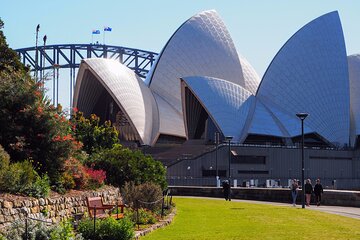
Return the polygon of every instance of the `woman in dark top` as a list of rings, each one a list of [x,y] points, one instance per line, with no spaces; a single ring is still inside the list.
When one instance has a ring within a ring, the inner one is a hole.
[[[315,199],[317,206],[320,206],[321,200],[321,196],[323,192],[323,188],[320,182],[320,179],[317,179],[316,182],[316,184],[314,188]]]
[[[313,192],[313,188],[311,184],[311,180],[309,179],[307,179],[306,182],[305,187],[306,203],[307,207],[310,207],[311,195]]]

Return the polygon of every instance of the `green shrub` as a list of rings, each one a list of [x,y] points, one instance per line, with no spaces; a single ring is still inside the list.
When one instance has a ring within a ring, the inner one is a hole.
[[[72,189],[76,188],[76,184],[73,176],[70,171],[67,171],[63,173],[61,180],[61,185],[66,189]]]
[[[27,195],[32,197],[39,198],[47,197],[50,191],[50,182],[48,176],[45,174],[43,177],[37,176],[35,182],[28,188],[23,191],[23,193]]]
[[[33,170],[32,164],[28,161],[22,161],[24,162],[20,162],[12,164],[6,166],[6,165],[3,166],[5,170],[6,171],[2,171],[2,175],[0,176],[2,185],[0,186],[1,190],[12,193],[21,193],[27,189],[31,186],[33,182],[35,182],[38,175],[34,169]]]
[[[139,151],[133,151],[118,144],[116,144],[110,149],[103,149],[91,155],[88,160],[87,165],[92,167],[95,169],[101,169],[106,171],[106,179],[108,184],[121,187],[127,182],[133,181],[136,184],[140,184],[148,182],[152,182],[157,184],[164,188],[166,187],[166,171],[161,162],[155,160],[150,156],[145,156]]]
[[[102,124],[100,124],[100,118],[93,113],[89,118],[85,118],[83,113],[74,109],[73,113],[70,120],[73,126],[73,130],[75,138],[83,143],[83,149],[89,154],[100,149],[105,149],[112,148],[114,144],[119,143],[118,133],[115,127],[113,127],[110,121],[106,121]]]
[[[6,165],[8,165],[10,160],[10,156],[9,155],[0,144],[0,166],[2,169],[3,165],[1,164],[5,163]],[[7,164],[6,163],[7,162]]]
[[[59,226],[54,229],[50,234],[50,240],[71,240],[75,238],[75,233],[73,228],[70,222],[68,221],[62,221],[59,225]]]
[[[3,177],[6,172],[8,172],[10,162],[10,158],[9,154],[5,151],[1,145],[0,146],[0,190],[2,190],[4,189],[6,185],[4,177]]]
[[[153,183],[147,183],[136,185],[132,182],[127,182],[121,191],[125,202],[134,208],[145,208],[150,210],[155,211],[161,208],[163,195],[160,186]]]
[[[134,224],[152,224],[156,223],[157,219],[154,213],[146,209],[142,208],[141,208],[137,210],[127,210],[125,213],[125,217],[130,219]]]
[[[1,161],[0,180],[0,190],[5,192],[14,193],[18,193],[27,195],[35,197],[46,197],[50,190],[49,180],[47,176],[41,177],[38,174],[33,168],[31,161],[27,161],[19,162],[13,164],[9,164],[9,162],[6,158]]]
[[[110,217],[110,218],[96,220],[96,227],[95,236],[93,233],[93,220],[91,219],[84,220],[80,222],[78,230],[82,235],[85,239],[96,240],[131,240],[134,236],[133,223],[129,220],[125,218],[120,220],[116,220]]]

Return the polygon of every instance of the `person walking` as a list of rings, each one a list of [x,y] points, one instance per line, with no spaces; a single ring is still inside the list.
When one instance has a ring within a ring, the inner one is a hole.
[[[294,208],[296,205],[297,194],[298,184],[296,179],[295,179],[293,179],[290,187],[291,191],[292,199]]]
[[[307,179],[305,185],[305,190],[306,202],[306,206],[309,207],[310,207],[311,197],[312,192],[313,194],[313,188],[311,182],[311,180],[309,179]]]
[[[230,190],[230,184],[228,180],[226,180],[222,182],[223,190],[224,197],[227,202],[228,200],[231,201]]]
[[[316,201],[317,206],[320,206],[321,202],[321,196],[323,192],[323,188],[320,182],[320,179],[317,179],[316,182],[314,189],[315,199],[315,203]]]

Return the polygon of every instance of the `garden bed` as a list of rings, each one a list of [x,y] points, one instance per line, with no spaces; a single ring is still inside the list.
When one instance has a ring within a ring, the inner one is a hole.
[[[162,228],[171,224],[176,214],[176,209],[177,208],[173,207],[171,213],[165,216],[165,218],[154,224],[144,229],[138,230],[135,231],[135,239],[140,239],[140,237],[144,236],[157,229]]]

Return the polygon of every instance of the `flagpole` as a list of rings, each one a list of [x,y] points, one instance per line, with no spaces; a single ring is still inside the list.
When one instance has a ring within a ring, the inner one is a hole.
[[[36,28],[36,45],[35,50],[36,48],[35,53],[35,69],[34,74],[35,80],[37,83],[38,79],[38,35],[40,27],[40,24],[38,24]]]
[[[105,32],[106,32],[104,28],[103,35],[103,45],[105,45]]]

